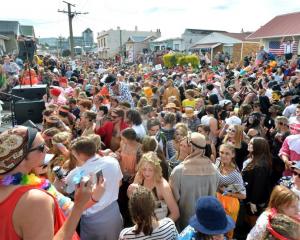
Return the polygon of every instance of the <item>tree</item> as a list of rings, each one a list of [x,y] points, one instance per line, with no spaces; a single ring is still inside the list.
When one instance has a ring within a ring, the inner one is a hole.
[[[62,52],[62,56],[65,57],[67,57],[71,55],[71,51],[68,49],[64,49]]]

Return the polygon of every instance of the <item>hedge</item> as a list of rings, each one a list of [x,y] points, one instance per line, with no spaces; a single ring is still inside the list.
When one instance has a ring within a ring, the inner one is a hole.
[[[190,55],[187,55],[179,53],[168,53],[163,56],[163,63],[166,68],[172,68],[176,66],[177,64],[181,66],[185,66],[191,64],[192,67],[194,68],[198,68],[200,63],[199,58],[198,56],[194,54]]]

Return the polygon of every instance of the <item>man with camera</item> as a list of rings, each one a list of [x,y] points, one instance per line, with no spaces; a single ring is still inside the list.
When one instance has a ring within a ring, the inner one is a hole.
[[[75,189],[77,185],[83,177],[91,176],[95,176],[95,172],[97,178],[105,178],[106,182],[106,190],[99,201],[94,200],[94,205],[86,210],[81,217],[80,228],[80,236],[82,240],[95,239],[95,240],[106,239],[117,239],[122,228],[123,223],[118,204],[117,202],[120,182],[123,176],[120,168],[119,163],[116,159],[109,156],[101,157],[96,154],[96,146],[92,139],[88,137],[79,137],[72,142],[71,147],[71,153],[76,159],[76,163],[77,167],[68,174],[65,179],[66,185],[65,191],[68,193],[72,193]],[[94,182],[99,181],[99,179],[95,179]]]

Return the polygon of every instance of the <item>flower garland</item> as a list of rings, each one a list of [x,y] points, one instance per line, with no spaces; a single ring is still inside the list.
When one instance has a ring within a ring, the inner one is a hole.
[[[68,216],[73,207],[74,204],[71,199],[65,196],[58,191],[57,190],[54,185],[52,185],[48,179],[39,177],[34,174],[28,174],[16,173],[16,174],[4,176],[0,176],[0,186],[19,185],[31,186],[37,188],[47,191],[50,194],[56,199],[60,207],[66,216]]]

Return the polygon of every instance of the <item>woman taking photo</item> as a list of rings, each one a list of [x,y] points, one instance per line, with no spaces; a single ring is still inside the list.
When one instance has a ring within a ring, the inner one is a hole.
[[[246,185],[246,190],[247,196],[245,201],[246,203],[247,216],[250,226],[254,226],[257,218],[262,212],[266,206],[270,195],[271,185],[271,180],[272,162],[272,158],[269,147],[268,142],[263,138],[259,137],[255,137],[250,140],[248,148],[250,154],[250,158],[244,162],[243,170],[242,173],[243,179]]]
[[[133,189],[137,185],[141,185],[152,191],[155,197],[157,205],[158,205],[155,210],[156,216],[160,219],[167,216],[175,222],[179,217],[179,209],[174,197],[171,189],[169,184],[162,176],[162,170],[160,165],[160,161],[156,153],[152,152],[147,152],[149,153],[144,154],[141,159],[138,165],[138,170],[134,182],[128,190],[129,196],[133,186]]]
[[[248,155],[247,144],[243,139],[244,132],[243,131],[243,127],[240,125],[229,125],[227,129],[226,130],[226,134],[223,140],[223,143],[230,144],[234,146],[235,150],[235,161],[239,169],[240,170],[241,170],[243,166],[243,162],[246,160]]]
[[[240,205],[239,200],[246,199],[246,191],[242,177],[240,172],[234,160],[235,156],[235,149],[232,145],[226,144],[221,144],[219,151],[220,158],[216,159],[216,165],[218,169],[219,181],[217,197],[222,204],[224,208],[226,213],[236,222],[238,216]],[[230,231],[227,235],[228,239],[233,239],[233,231]]]
[[[146,188],[139,185],[133,192],[130,198],[129,203],[129,210],[133,221],[135,225],[132,227],[126,228],[121,231],[119,238],[120,240],[135,239],[145,239],[154,240],[159,239],[178,240],[178,233],[175,226],[174,222],[169,218],[164,218],[159,221],[155,215],[155,199],[152,192]]]

